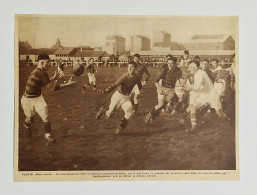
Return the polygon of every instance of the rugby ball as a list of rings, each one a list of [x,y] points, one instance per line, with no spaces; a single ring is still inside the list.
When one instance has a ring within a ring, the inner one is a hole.
[[[76,76],[81,76],[84,72],[85,69],[83,65],[81,64],[77,64],[73,66],[73,74]]]

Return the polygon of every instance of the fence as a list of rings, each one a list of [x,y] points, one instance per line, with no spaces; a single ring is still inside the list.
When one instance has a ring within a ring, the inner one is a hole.
[[[101,61],[99,62],[95,62],[93,63],[97,66],[95,67],[122,67],[127,66],[128,62],[113,62],[111,61],[107,63]],[[159,67],[165,62],[159,61],[161,62],[143,62],[141,63],[148,67]],[[38,64],[35,62],[30,62],[22,61],[18,64],[21,66],[35,66]],[[63,62],[65,67],[72,67],[78,63],[76,62]],[[50,62],[50,66],[56,66],[60,63],[58,62]],[[219,64],[225,65],[224,64],[229,66],[229,65],[233,64],[230,62],[224,62]],[[85,67],[87,63],[86,62],[82,62],[82,63]]]

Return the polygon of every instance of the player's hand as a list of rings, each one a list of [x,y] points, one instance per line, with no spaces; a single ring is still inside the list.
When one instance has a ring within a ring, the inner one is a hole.
[[[59,71],[58,69],[56,72],[55,70],[54,78],[57,80],[63,77],[64,75],[64,74],[61,70]]]
[[[182,90],[186,91],[190,91],[190,87],[188,85],[184,85],[183,87],[182,85]]]
[[[78,81],[72,81],[73,77],[69,77],[71,78],[69,80],[66,84],[69,86],[77,82]]]
[[[142,86],[145,86],[147,82],[146,81],[142,81]]]

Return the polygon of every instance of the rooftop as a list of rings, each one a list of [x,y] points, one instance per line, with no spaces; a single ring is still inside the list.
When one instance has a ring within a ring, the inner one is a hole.
[[[24,50],[22,49],[18,52],[22,55],[37,55],[41,54],[54,55],[56,50],[57,49],[42,48],[38,48],[36,49]]]
[[[89,50],[86,50],[82,51],[78,51],[72,56],[75,57],[99,57],[105,54],[105,52],[103,51],[97,51]]]
[[[217,42],[223,42],[227,40],[229,38],[233,39],[234,40],[231,36],[232,35],[218,34],[203,34],[201,35],[195,35],[191,38],[190,42],[204,42],[208,43]]]
[[[57,49],[54,54],[57,55],[68,55],[72,53],[72,51],[76,48],[72,47],[63,47],[58,49]]]

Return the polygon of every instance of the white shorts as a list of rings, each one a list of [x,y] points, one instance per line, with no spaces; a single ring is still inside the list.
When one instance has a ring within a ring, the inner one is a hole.
[[[214,88],[219,95],[221,96],[225,96],[226,89],[227,83],[225,80],[221,79],[220,79],[214,83]]]
[[[95,84],[96,83],[96,79],[95,74],[91,73],[88,73],[89,83],[91,84]]]
[[[179,101],[179,102],[183,101],[183,99],[185,92],[186,91],[182,90],[182,85],[181,87],[179,86],[177,87],[175,87],[175,92],[178,97]]]
[[[163,94],[160,94],[158,90],[157,89],[158,97],[158,101],[164,103],[164,101],[169,102],[170,102],[173,97],[175,93],[175,92],[174,88],[169,88],[162,86],[161,87],[161,88],[163,92]]]
[[[24,96],[22,96],[21,101],[21,105],[23,109],[26,116],[27,117],[33,117],[37,111],[43,108],[43,107],[47,107],[47,105],[42,95],[38,96],[40,97],[32,98],[28,98]]]
[[[209,105],[217,111],[221,109],[222,108],[221,105],[220,96],[216,93],[214,89],[213,88],[210,92],[206,92],[190,91],[190,100],[189,102],[190,106],[193,106],[197,109],[201,108],[200,107]]]
[[[129,95],[124,95],[117,91],[112,95],[110,106],[109,104],[109,109],[106,111],[106,115],[109,117],[113,114],[114,110],[119,108],[121,106],[125,113],[125,118],[128,119],[132,116],[133,112],[133,106],[131,102],[130,97]]]
[[[185,80],[179,81],[181,80],[177,80],[176,83],[175,88],[175,92],[178,97],[179,101],[179,102],[183,101],[183,98],[186,92],[183,90],[183,87],[186,82]]]

